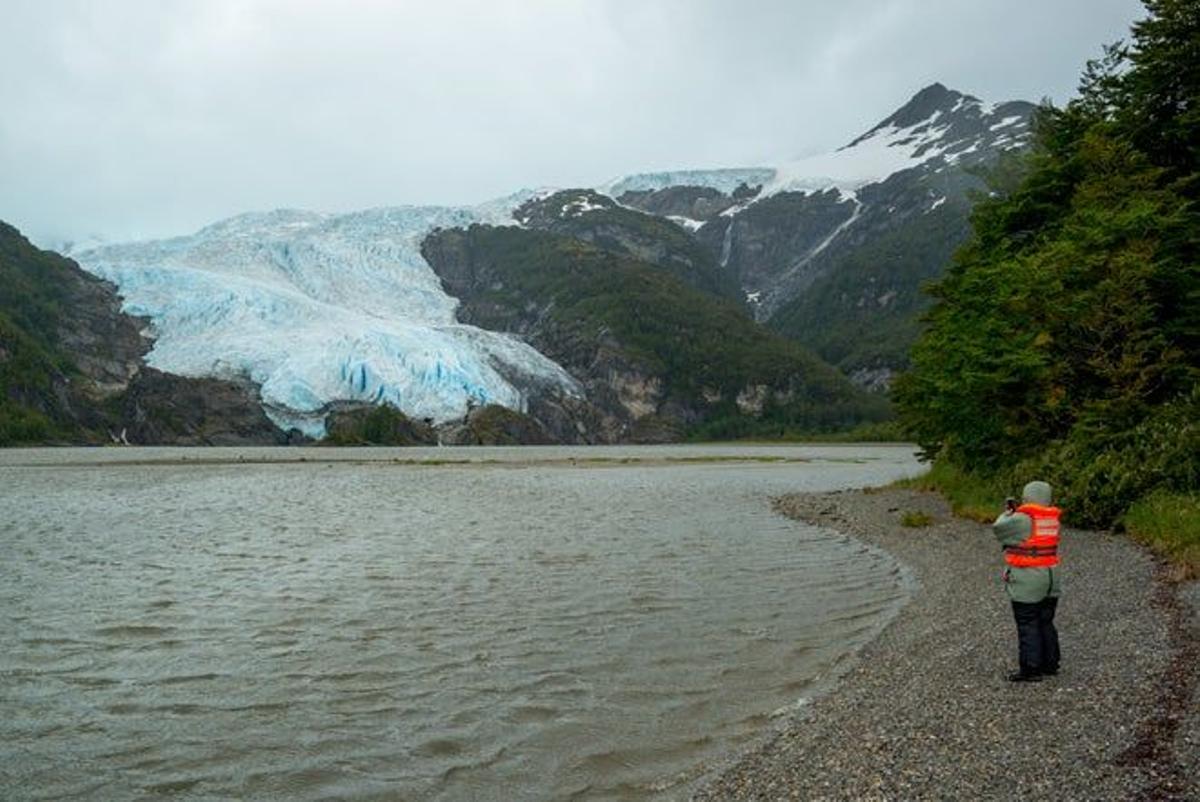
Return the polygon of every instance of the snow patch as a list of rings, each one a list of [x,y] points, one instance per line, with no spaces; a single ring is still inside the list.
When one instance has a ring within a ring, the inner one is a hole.
[[[668,215],[667,218],[689,231],[695,232],[704,225],[706,221],[694,219],[678,215]]]
[[[1006,117],[1000,121],[988,127],[988,131],[995,131],[1001,128],[1007,127],[1023,120],[1022,115],[1016,115],[1012,116]]]
[[[571,217],[578,217],[588,212],[607,208],[605,204],[593,203],[585,197],[580,197],[563,205],[560,212],[560,217],[564,218]]]
[[[835,188],[848,200],[858,189],[868,184],[877,183],[898,172],[919,166],[941,154],[933,145],[937,143],[948,127],[930,125],[935,116],[911,126],[900,128],[893,124],[877,130],[867,137],[839,150],[790,162],[777,168],[774,179],[763,188],[760,198],[783,192],[817,192]]]
[[[979,142],[977,141],[971,143],[971,145],[959,151],[953,153],[946,156],[946,161],[953,163],[958,161],[962,157],[979,151]]]

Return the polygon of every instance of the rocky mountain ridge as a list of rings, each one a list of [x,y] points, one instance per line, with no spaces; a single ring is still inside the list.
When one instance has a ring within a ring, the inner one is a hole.
[[[987,190],[981,174],[1007,155],[1023,152],[1031,145],[1034,105],[1021,100],[991,105],[936,83],[918,92],[904,106],[837,151],[768,168],[635,175],[604,186],[617,202],[675,221],[698,240],[738,284],[758,321],[807,345],[850,374],[885,384],[893,370],[902,366],[924,301],[917,290],[922,282],[939,276],[951,253],[966,237],[973,193]]]
[[[287,210],[231,217],[190,236],[155,242],[93,247],[76,254],[86,270],[118,286],[125,312],[143,319],[153,348],[97,382],[121,386],[120,369],[230,382],[250,388],[276,432],[293,429],[314,438],[336,430],[351,441],[368,428],[414,437],[478,438],[479,410],[508,408],[531,423],[500,427],[525,437],[572,442],[675,439],[687,433],[734,435],[764,426],[823,428],[878,418],[878,406],[859,397],[807,351],[761,331],[747,316],[814,350],[864,385],[886,386],[916,328],[921,281],[936,276],[966,232],[972,191],[983,186],[977,171],[1028,145],[1031,105],[1019,102],[991,106],[935,84],[837,152],[771,167],[643,174],[591,189],[528,191],[472,208],[400,207],[337,215]],[[370,418],[380,404],[402,412],[416,428]],[[720,356],[712,360],[681,342],[703,342]],[[86,347],[71,347],[72,360],[87,363]],[[603,278],[607,270],[623,277],[625,288]],[[660,306],[651,310],[638,291]]]
[[[530,414],[547,423],[558,439],[568,439],[572,421],[585,440],[605,442],[657,442],[673,440],[698,427],[717,437],[792,426],[813,429],[839,428],[886,415],[881,399],[870,399],[804,348],[755,325],[736,301],[699,290],[693,272],[678,276],[671,268],[641,260],[622,245],[605,247],[554,230],[476,225],[469,228],[437,230],[423,241],[423,253],[450,293],[461,300],[459,319],[484,328],[517,335],[560,364],[582,384],[584,403],[536,392],[530,396]],[[556,194],[541,202],[552,211],[571,205],[571,194]]]

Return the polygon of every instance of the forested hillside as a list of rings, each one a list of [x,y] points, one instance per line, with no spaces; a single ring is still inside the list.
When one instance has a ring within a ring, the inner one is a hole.
[[[572,373],[584,385],[587,397],[605,417],[609,440],[670,440],[686,433],[693,437],[777,436],[795,431],[830,431],[882,419],[887,413],[883,399],[865,394],[808,350],[753,323],[738,303],[696,290],[657,265],[568,236],[518,228],[478,226],[437,231],[423,242],[423,252],[449,292],[463,302],[457,313],[462,321],[491,330],[517,334]]]
[[[1200,467],[1200,208],[1200,4],[1178,0],[1151,0],[1148,18],[1134,26],[1130,42],[1105,49],[1104,57],[1086,65],[1078,97],[1062,108],[1042,107],[1036,118],[1036,147],[1021,175],[996,176],[995,197],[975,207],[972,237],[932,293],[936,301],[912,356],[912,369],[899,380],[894,396],[907,426],[942,469],[969,475],[1003,493],[1034,477],[1053,482],[1072,525],[1108,526],[1151,505],[1176,511],[1195,526]]]

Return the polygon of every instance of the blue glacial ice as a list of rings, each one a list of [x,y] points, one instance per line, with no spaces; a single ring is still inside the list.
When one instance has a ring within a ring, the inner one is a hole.
[[[458,323],[454,317],[458,301],[445,293],[437,276],[420,254],[420,242],[431,230],[479,223],[512,224],[511,210],[526,198],[517,196],[471,208],[417,207],[383,208],[338,215],[289,210],[241,215],[204,228],[193,235],[164,240],[105,246],[71,254],[85,269],[116,284],[128,313],[148,318],[154,345],[146,360],[152,366],[171,373],[197,377],[247,377],[261,386],[263,409],[281,428],[297,428],[311,437],[323,437],[328,404],[335,401],[389,402],[413,417],[442,422],[461,417],[470,404],[496,403],[522,411],[528,402],[522,387],[529,383],[554,386],[569,394],[579,394],[578,384],[559,366],[517,338]]]
[[[608,182],[596,188],[600,192],[615,199],[628,191],[655,191],[674,186],[693,186],[711,188],[728,195],[743,184],[750,186],[763,185],[773,180],[776,172],[774,168],[721,168],[706,170],[677,170],[626,175]]]

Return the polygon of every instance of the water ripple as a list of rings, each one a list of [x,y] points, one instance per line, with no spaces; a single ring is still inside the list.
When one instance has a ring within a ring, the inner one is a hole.
[[[0,776],[7,799],[136,798],[171,794],[198,798],[625,799],[673,798],[712,757],[750,738],[773,714],[809,697],[849,650],[871,638],[905,596],[904,574],[891,560],[853,541],[788,522],[769,511],[772,494],[881,481],[912,470],[912,458],[898,450],[876,449],[869,462],[656,463],[653,449],[635,451],[625,464],[554,463],[565,451],[520,451],[531,460],[521,471],[486,465],[423,466],[341,459],[339,450],[322,450],[305,465],[252,458],[237,463],[126,464],[115,450],[67,451],[69,465],[52,465],[37,451],[19,455],[28,467],[0,466],[6,516],[0,532],[0,638]]]

